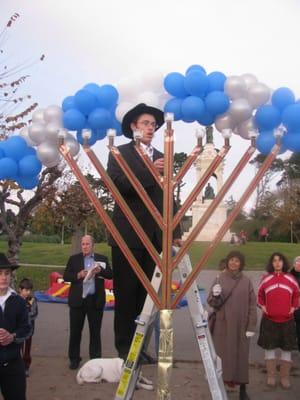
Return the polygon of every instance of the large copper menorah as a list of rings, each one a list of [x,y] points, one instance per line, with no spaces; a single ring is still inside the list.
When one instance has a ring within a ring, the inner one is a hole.
[[[196,145],[179,172],[175,177],[173,173],[174,153],[174,132],[172,128],[172,116],[168,115],[166,119],[166,126],[164,138],[164,174],[160,175],[147,155],[143,152],[138,134],[135,138],[135,149],[163,191],[163,211],[162,215],[152,202],[147,193],[114,144],[114,134],[111,129],[108,135],[110,152],[144,203],[162,231],[162,252],[160,256],[145,232],[95,154],[88,144],[88,138],[84,138],[84,150],[110,192],[117,203],[161,271],[162,275],[162,281],[161,296],[155,291],[146,275],[95,194],[61,138],[60,151],[80,183],[88,198],[95,208],[99,216],[128,260],[136,274],[152,299],[156,307],[160,310],[161,320],[161,329],[166,328],[171,334],[166,347],[160,343],[158,370],[158,384],[157,399],[170,399],[170,382],[173,359],[173,351],[172,312],[197,277],[200,271],[247,201],[277,155],[280,149],[279,136],[277,142],[244,192],[234,208],[196,264],[188,277],[175,296],[171,298],[172,273],[178,264],[189,250],[193,242],[244,168],[256,150],[255,143],[255,136],[252,137],[250,145],[206,211],[195,226],[182,246],[174,257],[172,253],[173,231],[202,190],[214,172],[218,167],[230,149],[230,140],[228,134],[224,134],[224,145],[186,199],[180,209],[173,216],[173,192],[192,165],[203,149],[203,135],[198,135]]]

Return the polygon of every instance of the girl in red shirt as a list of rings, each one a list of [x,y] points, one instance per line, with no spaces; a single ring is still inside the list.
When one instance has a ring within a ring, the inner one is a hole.
[[[265,356],[267,371],[267,384],[270,386],[276,386],[276,370],[277,364],[276,353],[276,349],[280,349],[280,380],[283,388],[288,389],[290,386],[289,376],[292,362],[291,355],[292,350],[297,349],[296,332],[294,320],[294,312],[299,303],[299,287],[294,277],[288,273],[289,267],[288,261],[283,254],[277,252],[272,254],[266,268],[268,274],[263,277],[258,290],[258,304],[261,308],[263,312],[260,328],[260,333],[258,341],[258,345],[265,349]]]

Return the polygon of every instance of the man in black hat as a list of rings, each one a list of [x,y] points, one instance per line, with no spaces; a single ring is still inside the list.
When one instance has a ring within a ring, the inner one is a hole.
[[[25,369],[23,361],[20,354],[21,349],[21,345],[30,332],[31,328],[29,324],[29,320],[25,302],[10,286],[12,275],[12,271],[19,266],[10,264],[6,256],[0,252],[0,387],[4,400],[26,400],[26,386]]]
[[[114,322],[115,338],[115,345],[120,357],[126,359],[135,330],[135,320],[142,310],[146,296],[146,292],[126,258],[110,235],[109,244],[112,248],[112,259],[115,301],[115,318]],[[132,139],[134,131],[140,131],[142,135],[141,140],[141,147],[152,161],[158,172],[162,174],[164,166],[163,154],[153,147],[151,143],[155,132],[164,124],[164,115],[162,111],[154,107],[150,107],[145,104],[139,104],[125,115],[122,122],[122,131],[125,136]],[[108,173],[116,185],[127,204],[139,221],[145,232],[160,253],[162,246],[162,234],[161,230],[111,154],[108,161]],[[161,189],[134,148],[136,142],[132,141],[117,148],[146,191],[156,207],[162,214],[163,206],[163,194]],[[125,241],[147,276],[151,281],[155,265],[144,245],[116,203],[113,214],[113,221]],[[175,230],[173,235],[175,244],[181,245],[181,234],[179,225]]]

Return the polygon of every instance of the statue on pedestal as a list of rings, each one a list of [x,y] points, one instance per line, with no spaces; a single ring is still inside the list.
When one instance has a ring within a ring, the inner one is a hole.
[[[213,144],[213,127],[211,126],[207,126],[206,129],[206,141],[207,145],[209,143]]]
[[[204,200],[209,199],[214,199],[215,197],[214,189],[213,188],[210,184],[209,182],[208,185],[206,187],[204,195]]]

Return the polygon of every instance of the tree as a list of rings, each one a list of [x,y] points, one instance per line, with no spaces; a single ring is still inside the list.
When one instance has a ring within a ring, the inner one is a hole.
[[[175,174],[177,174],[180,170],[187,158],[187,154],[183,152],[179,152],[181,153],[175,153],[174,156],[174,160],[173,169]],[[181,204],[181,191],[182,187],[186,184],[184,182],[180,181],[177,186],[175,192],[175,201],[178,208],[180,208]]]
[[[5,182],[1,184],[0,195],[0,222],[4,232],[7,236],[8,240],[8,256],[11,260],[18,261],[19,253],[22,242],[22,238],[27,227],[30,217],[35,209],[43,200],[49,196],[51,196],[56,189],[54,183],[61,175],[60,169],[56,167],[54,168],[47,168],[43,171],[38,185],[32,196],[29,200],[25,197],[23,189],[18,188],[16,184],[10,181]],[[14,222],[10,223],[12,216],[11,205],[15,209],[13,221]]]
[[[54,184],[57,179],[61,176],[61,170],[56,167],[52,168],[47,168],[42,172],[39,183],[36,189],[29,195],[15,183],[11,181],[0,181],[0,223],[2,231],[8,238],[8,257],[12,260],[17,262],[22,241],[22,237],[25,231],[32,213],[39,204],[56,190]],[[33,110],[37,107],[37,103],[32,101],[31,95],[26,95],[19,93],[23,84],[30,76],[21,74],[25,69],[29,68],[38,61],[43,61],[45,57],[43,54],[38,60],[31,60],[11,67],[5,62],[0,63],[0,132],[1,130],[0,140],[4,140],[13,132],[15,132],[25,126],[30,120],[30,116]],[[10,19],[0,34],[0,56],[5,55],[5,46],[12,26],[21,16],[16,12]]]
[[[258,209],[260,204],[265,195],[269,194],[271,181],[275,178],[279,179],[280,175],[284,170],[284,163],[282,159],[276,158],[272,163],[269,169],[265,174],[262,179],[257,186],[256,191],[256,199],[255,203],[254,210]],[[260,153],[254,159],[250,161],[250,164],[253,164],[257,170],[259,169],[266,158],[266,156]]]
[[[38,207],[31,221],[31,229],[36,233],[49,232],[49,224],[51,227],[51,234],[60,232],[63,223],[65,228],[65,233],[67,236],[74,235],[72,242],[75,250],[79,250],[78,245],[80,244],[78,239],[81,237],[83,231],[90,233],[98,242],[105,241],[107,237],[105,227],[92,205],[87,198],[79,182],[75,181],[71,171],[66,171],[57,186],[57,190],[53,192],[53,196],[48,196]],[[101,180],[88,173],[86,177],[90,185],[106,211],[111,214],[113,206],[113,198]]]
[[[6,60],[0,63],[0,139],[4,140],[11,132],[14,132],[26,126],[26,122],[30,117],[34,109],[38,106],[37,102],[32,101],[32,96],[29,94],[24,94],[20,93],[22,86],[30,77],[30,75],[21,74],[22,72],[31,67],[37,62],[45,60],[45,55],[43,54],[37,59],[32,59],[10,67]],[[9,20],[0,34],[0,57],[7,55],[5,46],[8,40],[11,29],[14,24],[21,16],[16,12]]]

